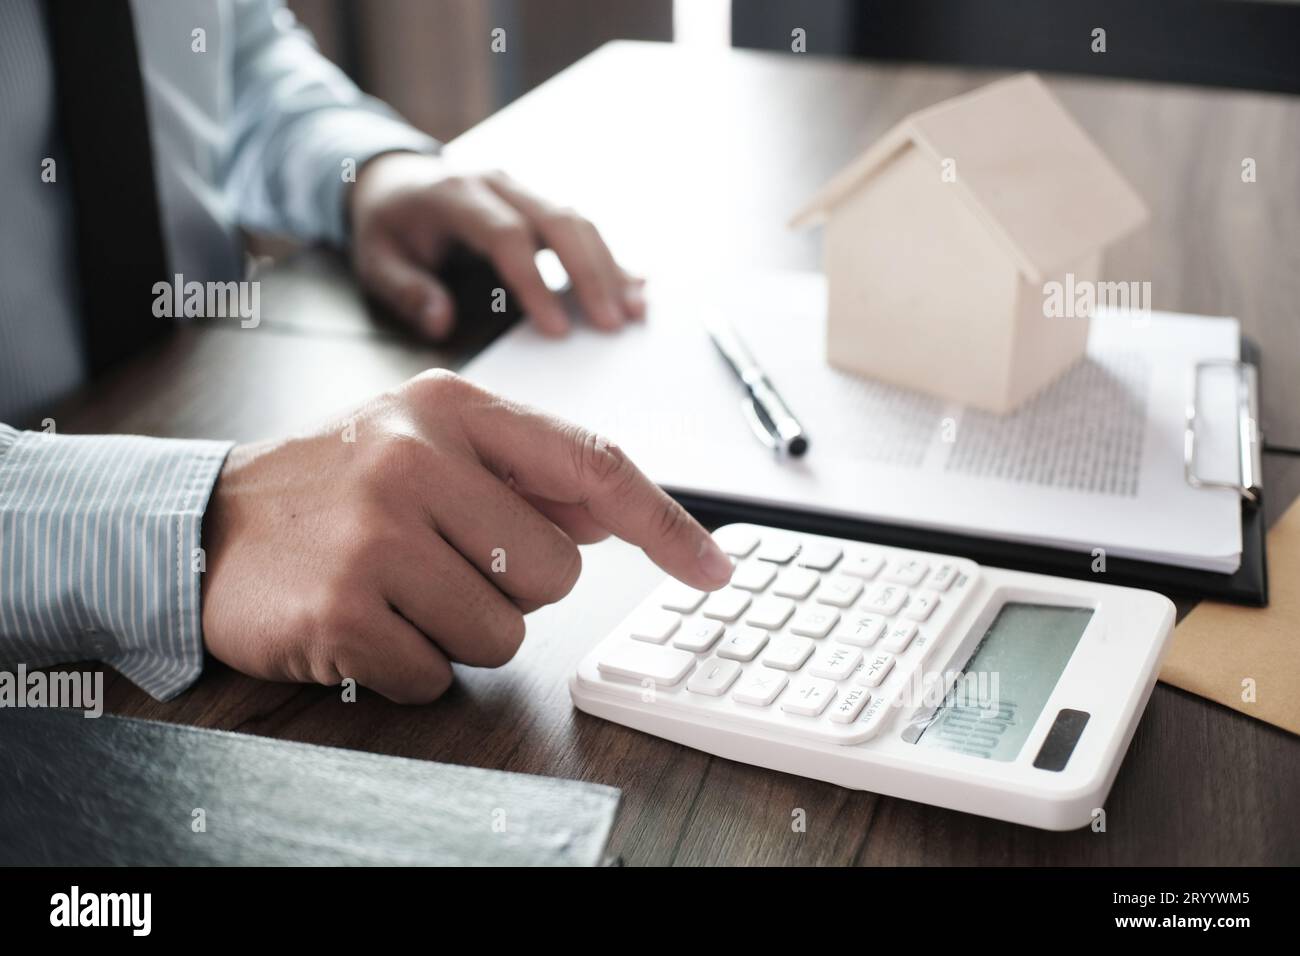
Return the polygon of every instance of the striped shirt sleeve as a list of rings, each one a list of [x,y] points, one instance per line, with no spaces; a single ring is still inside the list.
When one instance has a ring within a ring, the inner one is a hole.
[[[206,561],[200,546],[201,518],[231,443],[124,436],[65,436],[16,430],[0,423],[0,666],[40,666],[86,659],[106,662],[157,699],[170,699],[190,685],[201,671],[203,660],[200,608],[200,575]]]

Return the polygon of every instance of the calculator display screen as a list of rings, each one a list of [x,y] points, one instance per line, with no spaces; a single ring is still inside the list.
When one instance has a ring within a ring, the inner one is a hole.
[[[1002,607],[976,647],[950,692],[914,741],[919,744],[995,760],[1015,760],[1094,614],[1091,609],[1026,603],[1007,603]]]

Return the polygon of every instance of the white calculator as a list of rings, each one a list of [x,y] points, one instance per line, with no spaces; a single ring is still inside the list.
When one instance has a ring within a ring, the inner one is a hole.
[[[979,566],[971,560],[735,523],[715,531],[715,538],[736,563],[730,586],[709,594],[667,579],[582,660],[570,686],[575,705],[583,711],[729,759],[843,785],[1042,828],[1064,830],[1090,824],[1106,797],[1156,679],[1176,615],[1170,600],[1153,592]]]

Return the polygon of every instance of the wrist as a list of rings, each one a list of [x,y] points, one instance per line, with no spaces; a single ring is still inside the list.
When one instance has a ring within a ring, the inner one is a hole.
[[[399,148],[380,152],[366,159],[357,170],[355,182],[351,183],[345,193],[345,223],[349,236],[354,236],[356,226],[362,219],[366,210],[397,189],[433,184],[445,175],[445,163],[439,156]]]

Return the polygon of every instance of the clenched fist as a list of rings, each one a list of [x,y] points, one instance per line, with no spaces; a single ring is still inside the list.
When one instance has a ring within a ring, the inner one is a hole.
[[[523,613],[567,595],[581,571],[578,545],[613,534],[643,548],[664,570],[694,587],[713,591],[729,580],[732,564],[698,523],[640,472],[618,447],[585,430],[503,400],[446,372],[428,372],[373,400],[348,420],[308,436],[233,449],[215,488],[202,529],[208,562],[203,584],[202,620],[205,644],[214,657],[253,677],[334,685],[349,677],[397,702],[428,702],[444,692],[452,680],[450,662],[497,667],[512,658],[524,637]]]

